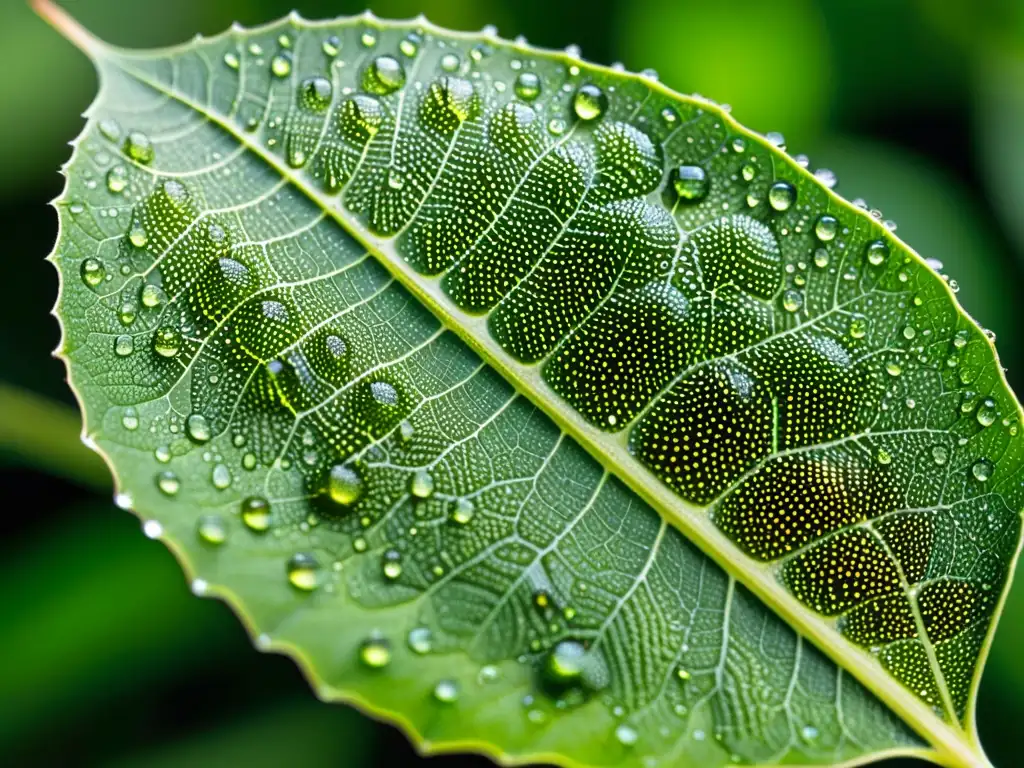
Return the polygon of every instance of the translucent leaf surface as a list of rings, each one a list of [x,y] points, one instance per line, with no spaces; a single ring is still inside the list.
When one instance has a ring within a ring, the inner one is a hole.
[[[260,646],[296,656],[325,700],[348,700],[404,725],[428,749],[477,749],[506,759],[617,766],[862,762],[885,754],[913,754],[964,767],[984,762],[973,728],[974,687],[1019,545],[1022,496],[1020,416],[989,341],[959,308],[943,279],[868,214],[844,202],[774,143],[737,125],[714,103],[669,92],[655,81],[494,37],[445,32],[421,20],[391,23],[366,16],[316,24],[296,18],[152,53],[110,49],[45,2],[44,13],[94,58],[102,86],[68,169],[55,262],[61,273],[62,352],[85,411],[86,436],[112,464],[122,504],[178,553],[198,593],[227,598],[245,619]]]

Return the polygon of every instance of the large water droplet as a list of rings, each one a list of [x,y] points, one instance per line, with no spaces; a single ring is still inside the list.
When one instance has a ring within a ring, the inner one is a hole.
[[[434,492],[435,484],[432,476],[426,469],[422,469],[415,472],[410,479],[409,489],[411,494],[416,498],[425,499],[429,498]]]
[[[328,479],[328,494],[335,503],[345,506],[350,506],[360,499],[365,491],[365,482],[357,469],[349,465],[339,464],[331,468]]]
[[[107,172],[106,179],[107,188],[111,192],[117,194],[123,192],[127,186],[128,178],[127,172],[124,166],[118,165],[113,167]]]
[[[122,426],[129,431],[133,431],[137,429],[139,425],[139,418],[137,412],[133,407],[127,408],[122,416]]]
[[[541,89],[541,81],[538,75],[532,72],[521,72],[516,79],[514,87],[514,91],[519,98],[525,101],[532,101],[540,95]]]
[[[330,81],[321,76],[304,79],[300,87],[299,104],[307,110],[318,113],[325,111],[332,101],[332,86]]]
[[[835,217],[828,214],[823,214],[817,221],[815,225],[815,234],[818,239],[823,242],[828,242],[834,239],[838,231],[838,221]]]
[[[224,520],[218,515],[203,515],[197,522],[197,534],[200,540],[208,544],[215,545],[221,545],[227,540],[227,528]]]
[[[418,654],[423,655],[429,653],[432,648],[432,634],[429,628],[423,627],[418,627],[411,630],[408,635],[407,641],[409,648]]]
[[[142,287],[139,295],[142,305],[148,308],[154,308],[158,307],[166,300],[166,296],[163,290],[159,286],[152,284],[147,284]]]
[[[241,505],[241,515],[243,523],[252,531],[261,533],[269,530],[271,519],[271,507],[266,498],[254,496],[245,499]]]
[[[883,264],[889,256],[890,252],[889,246],[882,240],[877,240],[868,244],[866,248],[866,257],[869,263],[874,266],[879,266]]]
[[[296,553],[287,561],[286,570],[289,583],[296,589],[307,592],[315,590],[319,583],[319,564],[316,558],[310,553]]]
[[[224,490],[231,486],[232,478],[230,471],[226,465],[222,463],[218,463],[213,468],[211,472],[211,481],[214,487],[219,490]]]
[[[115,352],[118,356],[125,357],[132,354],[134,350],[134,339],[131,335],[123,334],[116,337],[114,348]]]
[[[783,308],[788,312],[794,313],[800,310],[803,306],[804,301],[802,292],[790,288],[783,293],[782,302]]]
[[[373,669],[381,669],[387,666],[391,660],[391,647],[390,642],[383,638],[374,635],[366,640],[360,645],[359,654],[360,661],[366,666]]]
[[[450,704],[454,703],[458,700],[459,694],[458,684],[452,680],[441,680],[435,686],[433,693],[434,698],[439,702],[445,704]]]
[[[139,132],[130,132],[126,138],[123,147],[127,156],[136,161],[142,164],[148,164],[152,162],[155,156],[155,151],[150,139],[146,134]]]
[[[586,84],[577,90],[573,103],[573,109],[578,118],[584,121],[592,121],[601,117],[608,108],[608,100],[603,90],[592,84]]]
[[[451,519],[456,523],[463,525],[468,524],[473,518],[475,514],[475,506],[472,501],[465,499],[458,499],[455,504],[451,514]]]
[[[773,183],[769,189],[768,197],[769,203],[774,210],[781,212],[788,210],[796,200],[796,190],[794,186],[788,182],[784,181],[777,181]]]
[[[80,272],[83,282],[88,286],[94,288],[102,284],[106,277],[106,271],[105,266],[100,260],[93,258],[87,258],[81,263]]]
[[[976,414],[976,418],[979,424],[983,427],[989,427],[997,420],[997,403],[991,398],[986,398],[979,406]]]
[[[153,347],[155,352],[162,357],[171,358],[176,357],[180,352],[183,341],[181,333],[176,328],[168,327],[161,327],[155,333],[153,339]]]
[[[211,437],[211,432],[209,424],[206,418],[201,414],[197,413],[193,413],[186,419],[186,430],[189,437],[198,443],[207,442]]]
[[[157,474],[156,482],[159,490],[164,494],[168,496],[174,496],[180,491],[180,481],[177,475],[170,471],[165,471]]]
[[[709,183],[706,172],[701,166],[693,165],[680,165],[673,171],[673,186],[679,199],[687,203],[697,202],[705,198],[709,189]]]
[[[400,62],[395,58],[386,55],[375,58],[364,72],[362,83],[365,90],[371,93],[385,95],[400,89],[405,83],[405,72]]]
[[[980,458],[972,465],[971,470],[973,477],[980,482],[985,482],[989,480],[994,469],[993,463],[988,458]]]

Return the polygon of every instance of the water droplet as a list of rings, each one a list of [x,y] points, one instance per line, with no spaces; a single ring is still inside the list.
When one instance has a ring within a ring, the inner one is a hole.
[[[154,451],[154,456],[157,461],[161,463],[166,463],[170,461],[171,457],[171,453],[169,447],[165,445],[160,445]]]
[[[993,463],[986,458],[980,458],[972,465],[971,470],[973,477],[980,482],[985,482],[989,480],[994,469]]]
[[[555,136],[563,135],[567,127],[565,121],[560,118],[553,118],[547,123],[547,128],[550,133]]]
[[[433,476],[426,470],[422,469],[415,472],[411,478],[409,488],[411,494],[415,497],[422,499],[427,499],[433,494],[435,486]]]
[[[124,166],[118,165],[113,167],[107,172],[106,179],[107,188],[112,193],[118,194],[124,191],[127,185],[128,179],[128,175]]]
[[[246,527],[255,532],[261,533],[269,530],[271,519],[271,508],[269,502],[265,498],[254,496],[245,499],[241,505],[241,514],[242,520]]]
[[[168,496],[174,496],[180,491],[180,481],[176,474],[170,471],[165,471],[158,474],[156,480],[158,488],[162,493]]]
[[[944,465],[948,460],[948,450],[943,445],[936,445],[931,450],[931,454],[934,462],[938,465]]]
[[[160,306],[165,301],[166,296],[162,289],[158,286],[153,284],[147,284],[142,287],[139,295],[142,305],[148,308],[155,308]]]
[[[290,75],[292,68],[292,54],[287,51],[282,51],[274,56],[271,62],[271,71],[277,78],[284,78]]]
[[[163,535],[163,527],[157,520],[148,520],[143,523],[142,528],[144,534],[147,538],[156,539]]]
[[[148,242],[148,236],[140,222],[134,222],[131,227],[128,233],[128,238],[131,244],[136,248],[142,248],[146,246]]]
[[[115,353],[119,356],[124,357],[132,354],[134,350],[134,337],[124,334],[116,337],[114,347]]]
[[[240,66],[240,60],[236,51],[232,51],[224,53],[223,60],[226,66],[233,70],[238,70]]]
[[[661,111],[660,114],[662,120],[666,127],[673,127],[677,124],[679,117],[675,109],[669,106],[665,106]]]
[[[706,172],[702,167],[695,165],[681,165],[676,168],[673,174],[673,186],[679,199],[684,202],[697,202],[705,198],[709,189],[709,182]]]
[[[768,197],[769,203],[774,210],[781,212],[788,210],[793,204],[796,198],[796,191],[791,183],[784,181],[776,181],[769,189]]]
[[[402,575],[401,553],[394,549],[389,549],[384,553],[382,570],[385,577],[390,580],[396,580]]]
[[[370,392],[373,399],[379,404],[387,406],[395,406],[398,402],[398,395],[394,386],[386,381],[375,381],[370,384]]]
[[[535,99],[540,95],[541,87],[541,81],[538,75],[532,72],[521,72],[516,79],[514,89],[517,96],[524,101],[531,101]]]
[[[997,420],[997,403],[991,398],[986,398],[979,406],[976,414],[976,418],[979,424],[983,427],[989,427]]]
[[[500,672],[497,667],[490,665],[484,665],[479,671],[477,677],[477,682],[482,685],[490,684],[500,679]]]
[[[417,55],[420,45],[422,41],[419,35],[415,33],[409,33],[399,44],[399,50],[406,57],[411,58]]]
[[[377,33],[371,30],[367,30],[362,33],[360,40],[361,44],[366,48],[373,48],[377,43]]]
[[[132,302],[125,302],[120,306],[118,313],[118,317],[121,323],[126,326],[130,326],[135,322],[137,315],[137,306]]]
[[[126,138],[123,147],[127,156],[136,161],[142,164],[148,164],[152,162],[155,156],[154,148],[150,139],[146,134],[139,132],[130,132]]]
[[[772,131],[765,134],[765,138],[770,144],[779,149],[785,150],[786,146],[785,136],[781,133],[776,131]]]
[[[219,490],[224,490],[231,486],[232,478],[230,471],[226,465],[222,463],[218,463],[213,468],[211,474],[211,481],[214,487]]]
[[[360,499],[365,491],[365,483],[360,473],[352,466],[341,464],[332,467],[329,474],[328,483],[328,492],[332,500],[339,505],[350,506]]]
[[[197,443],[207,442],[211,437],[211,432],[209,424],[206,418],[201,414],[197,413],[193,413],[186,419],[186,430],[189,437]]]
[[[318,113],[325,111],[331,102],[333,89],[330,81],[321,76],[304,79],[300,86],[299,94],[299,104],[307,110]]]
[[[122,135],[122,130],[120,125],[115,119],[104,119],[99,124],[100,133],[108,140],[115,143],[119,141]]]
[[[801,730],[801,736],[804,741],[811,742],[817,739],[819,733],[817,728],[806,724]]]
[[[797,312],[802,308],[804,300],[801,292],[793,289],[789,289],[784,292],[782,299],[782,304],[784,309],[789,312]]]
[[[83,281],[87,286],[95,288],[99,286],[106,278],[106,270],[104,264],[96,258],[87,258],[82,262],[80,271]]]
[[[451,519],[455,522],[461,525],[469,524],[475,515],[475,506],[472,501],[465,499],[458,499],[455,504],[451,514]]]
[[[399,61],[392,56],[384,55],[374,59],[364,72],[362,81],[363,87],[368,92],[381,95],[389,94],[401,88],[405,83],[405,72]]]
[[[137,412],[133,407],[127,408],[122,416],[122,426],[129,431],[133,431],[137,429],[139,425],[139,418]]]
[[[902,366],[898,363],[893,361],[886,364],[886,370],[888,374],[894,377],[900,376],[902,372]]]
[[[340,39],[336,36],[332,35],[325,39],[322,44],[322,49],[325,55],[333,58],[338,55],[342,47]]]
[[[371,636],[360,645],[359,652],[360,661],[366,666],[372,669],[381,669],[387,667],[391,660],[391,646],[389,641],[384,638],[376,636]]]
[[[311,553],[296,553],[287,562],[286,569],[288,580],[293,587],[302,591],[309,592],[315,589],[319,583],[319,572],[320,566],[316,558]]]
[[[572,640],[562,640],[545,657],[542,668],[542,676],[547,687],[555,694],[572,689],[583,688],[592,691],[600,690],[608,684],[608,672],[603,657],[597,654],[589,653],[580,642]]]
[[[866,257],[869,263],[874,266],[879,266],[883,264],[889,256],[890,252],[889,246],[882,240],[876,240],[868,244],[866,248]]]
[[[206,515],[199,518],[197,522],[197,534],[201,541],[213,545],[219,545],[224,543],[227,538],[227,528],[224,520],[218,515]]]
[[[829,255],[826,249],[822,248],[815,249],[813,260],[816,267],[823,268],[827,267],[829,263]]]
[[[452,680],[441,680],[436,685],[433,692],[434,699],[441,703],[450,704],[456,702],[459,696],[459,689],[457,683]]]
[[[815,227],[815,234],[818,239],[823,242],[828,242],[834,239],[838,230],[838,220],[833,216],[826,214],[818,218]]]
[[[676,675],[678,679],[685,682],[691,679],[691,674],[688,670],[681,666],[676,669]]]
[[[177,329],[170,327],[161,327],[155,333],[153,339],[153,347],[155,352],[159,355],[166,358],[172,358],[177,356],[180,352],[183,341],[181,333]]]
[[[409,648],[418,654],[423,655],[429,653],[432,648],[432,634],[429,628],[423,627],[419,627],[411,630],[408,635],[407,640]]]
[[[620,724],[615,731],[615,737],[620,743],[626,746],[632,746],[638,741],[638,734],[635,729],[625,724]]]
[[[879,449],[876,454],[876,458],[879,463],[883,465],[889,465],[892,460],[892,455],[888,450],[884,449]]]
[[[573,109],[578,118],[584,121],[591,121],[601,117],[608,107],[608,99],[604,92],[594,84],[586,84],[577,90],[573,103]]]
[[[447,72],[454,72],[459,69],[461,62],[459,56],[453,53],[447,53],[441,58],[440,65],[442,69]]]

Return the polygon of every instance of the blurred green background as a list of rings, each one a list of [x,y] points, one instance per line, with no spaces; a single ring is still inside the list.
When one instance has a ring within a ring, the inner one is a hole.
[[[16,0],[1,0],[0,45],[5,63],[0,82],[0,219],[6,239],[0,307],[0,481],[4,502],[0,533],[0,763],[11,765],[304,766],[430,765],[446,768],[487,765],[476,757],[417,758],[402,734],[341,706],[318,705],[291,661],[255,653],[235,617],[221,604],[192,598],[176,563],[163,545],[143,538],[133,517],[112,507],[107,470],[78,443],[79,421],[59,363],[50,357],[59,335],[49,312],[56,293],[56,272],[42,260],[56,239],[56,214],[46,205],[63,187],[58,173],[96,85],[89,62]],[[1024,393],[1024,340],[1020,336],[1024,279],[1024,2],[1013,0],[598,0],[569,3],[534,0],[382,0],[370,6],[381,17],[409,17],[423,11],[436,24],[468,30],[495,23],[504,37],[521,35],[546,48],[578,43],[589,60],[657,70],[668,85],[734,105],[734,115],[754,130],[784,132],[790,150],[836,172],[846,198],[862,198],[898,224],[898,234],[927,257],[940,260],[961,286],[960,299],[980,323],[996,332],[1002,361],[1017,392]],[[64,0],[64,6],[104,39],[137,47],[181,42],[197,32],[214,34],[234,21],[256,25],[297,7],[306,17],[319,18],[363,11],[346,0]],[[996,766],[1019,766],[1024,703],[1024,584],[1018,584],[1008,603],[982,684],[977,714],[983,741]]]

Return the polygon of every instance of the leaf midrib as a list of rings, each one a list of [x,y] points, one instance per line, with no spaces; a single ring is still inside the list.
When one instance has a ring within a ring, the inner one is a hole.
[[[98,64],[104,61],[146,86],[174,100],[219,127],[305,195],[364,247],[447,328],[457,335],[489,365],[582,446],[593,458],[641,497],[737,581],[743,584],[773,611],[872,692],[932,745],[936,762],[956,768],[989,764],[974,737],[959,726],[952,727],[884,670],[876,658],[841,638],[827,621],[801,604],[773,575],[770,564],[758,562],[742,553],[709,519],[706,508],[686,503],[637,462],[627,449],[625,441],[600,430],[585,421],[581,415],[561,403],[540,376],[539,366],[523,366],[506,353],[489,335],[485,316],[466,315],[453,306],[441,289],[439,278],[424,278],[394,252],[391,240],[380,240],[357,221],[346,217],[343,211],[280,160],[223,117],[129,65],[119,54],[156,57],[167,53],[123,51],[107,46],[67,17],[51,21]],[[715,104],[682,96],[655,82],[643,81],[647,87],[660,90],[669,98],[698,105],[750,139],[763,144],[761,137],[740,126]],[[588,63],[588,67],[622,78],[638,77]],[[425,20],[416,22],[440,34],[460,36],[447,30],[436,30]],[[537,54],[566,59],[558,52],[533,51]],[[103,68],[96,66],[101,75],[99,103],[103,88]],[[460,33],[468,39],[478,39],[476,34]]]

